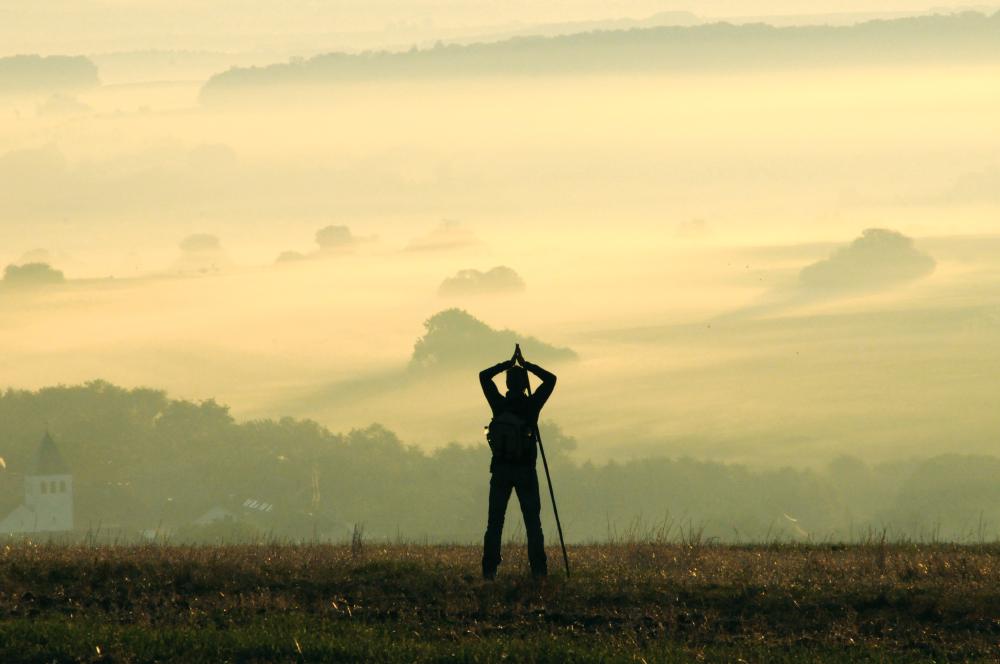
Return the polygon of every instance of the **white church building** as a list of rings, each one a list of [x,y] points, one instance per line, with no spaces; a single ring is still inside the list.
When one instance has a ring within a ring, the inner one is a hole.
[[[0,521],[0,534],[10,534],[56,532],[69,531],[73,529],[73,485],[72,476],[50,435],[46,432],[39,447],[35,467],[25,475],[25,494],[24,503],[16,508]]]

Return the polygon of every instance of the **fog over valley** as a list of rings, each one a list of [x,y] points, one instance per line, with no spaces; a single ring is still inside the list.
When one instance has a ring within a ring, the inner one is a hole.
[[[169,27],[202,15],[201,29],[170,42],[163,26],[119,41],[101,25],[99,3],[75,3],[46,36],[23,33],[0,57],[0,515],[19,500],[24,472],[47,429],[72,467],[88,518],[140,529],[156,519],[187,524],[224,495],[248,493],[302,516],[315,498],[295,492],[315,480],[330,497],[327,532],[342,536],[359,520],[377,535],[393,535],[393,506],[448,498],[434,493],[440,467],[465,478],[449,489],[454,503],[490,463],[482,429],[491,416],[476,375],[522,346],[525,357],[558,375],[558,386],[541,417],[577,515],[576,539],[600,538],[603,529],[671,514],[705,522],[713,536],[728,538],[739,521],[748,537],[765,537],[774,518],[788,538],[845,537],[880,523],[917,538],[937,528],[951,538],[999,532],[995,483],[1000,425],[995,386],[1000,360],[1000,86],[1000,12],[988,7],[800,2],[581,3],[562,13],[505,1],[492,7],[422,2],[304,7],[270,29],[250,12],[228,32],[214,21],[234,8],[201,9],[193,3],[141,3]],[[462,542],[482,535],[478,502],[437,533],[433,520],[412,514],[404,535]],[[41,24],[38,11],[0,2],[0,36]],[[200,467],[230,464],[216,493],[199,487]],[[397,487],[371,489],[380,471],[398,485],[413,471],[412,495]],[[601,513],[587,489],[623,497]],[[287,526],[292,535],[311,528],[306,517]],[[256,1],[261,17],[278,10]]]

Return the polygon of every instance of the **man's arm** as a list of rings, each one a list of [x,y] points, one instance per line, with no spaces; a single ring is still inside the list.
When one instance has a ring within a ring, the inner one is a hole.
[[[557,379],[556,375],[535,364],[522,360],[522,364],[526,370],[538,377],[541,381],[541,385],[533,393],[532,398],[540,411],[553,392]]]
[[[495,376],[511,368],[514,364],[514,359],[512,359],[499,363],[480,372],[479,377],[480,383],[484,394],[491,408],[501,400],[502,398],[496,385],[493,380]]]

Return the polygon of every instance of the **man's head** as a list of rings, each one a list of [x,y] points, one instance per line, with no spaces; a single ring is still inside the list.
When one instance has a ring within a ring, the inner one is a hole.
[[[506,385],[509,394],[522,394],[528,389],[528,376],[527,371],[522,367],[518,366],[514,366],[506,371]]]

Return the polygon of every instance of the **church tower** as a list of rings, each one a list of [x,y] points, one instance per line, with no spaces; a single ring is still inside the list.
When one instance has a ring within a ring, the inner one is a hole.
[[[73,485],[72,476],[50,434],[46,432],[41,442],[33,471],[25,476],[25,506],[34,513],[33,532],[69,531],[73,529]]]

